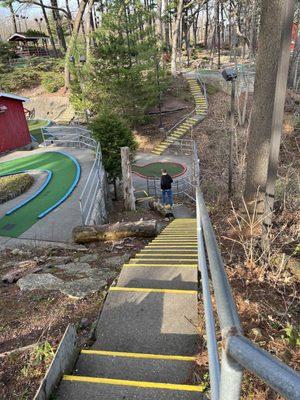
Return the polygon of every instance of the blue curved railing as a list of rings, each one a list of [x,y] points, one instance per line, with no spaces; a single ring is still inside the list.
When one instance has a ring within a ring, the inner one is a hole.
[[[28,198],[10,210],[6,212],[6,215],[10,215],[11,214],[25,205],[31,201],[39,195],[46,187],[49,183],[52,177],[52,171],[48,170],[39,170],[41,171],[45,171],[47,174],[47,178],[38,190]],[[27,173],[30,171],[24,170],[26,171],[17,172],[20,173]],[[11,175],[13,175],[16,173],[10,173],[5,176]]]
[[[65,195],[54,204],[43,212],[38,215],[39,220],[40,219],[47,215],[49,213],[56,208],[66,200],[70,195],[73,191],[77,185],[79,181],[81,173],[81,168],[79,163],[76,159],[76,158],[67,153],[60,151],[56,151],[56,152],[64,155],[71,159],[74,163],[76,167],[76,175],[72,184],[70,188]]]

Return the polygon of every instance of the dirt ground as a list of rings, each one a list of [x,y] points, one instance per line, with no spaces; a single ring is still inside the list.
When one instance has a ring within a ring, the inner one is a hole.
[[[138,143],[140,152],[149,152],[165,137],[165,133],[176,124],[187,114],[194,109],[195,105],[186,81],[183,77],[179,76],[178,79],[172,81],[170,86],[162,96],[162,111],[169,111],[162,114],[162,121],[163,129],[159,129],[160,121],[159,114],[155,115],[149,115],[148,121],[143,125],[137,126],[133,132]],[[159,112],[158,108],[149,109],[149,113]]]
[[[93,328],[106,293],[106,288],[83,299],[73,299],[66,296],[57,291],[48,291],[38,290],[22,292],[16,284],[5,284],[0,282],[0,400],[31,400],[39,385],[66,328],[69,323],[75,324],[78,333],[80,347],[88,344],[91,339]],[[98,260],[89,263],[92,268],[101,269],[101,260],[107,260],[124,255],[132,256],[148,243],[148,239],[135,239],[130,238],[122,241],[91,244],[83,251],[68,250],[55,248],[42,249],[44,248],[21,249],[20,254],[15,254],[15,251],[7,250],[0,252],[0,273],[2,277],[11,267],[2,268],[8,262],[17,262],[31,259],[39,261],[37,265],[41,265],[52,257],[69,257],[71,262],[81,256],[92,254],[98,255]],[[161,219],[155,213],[142,210],[124,213],[121,201],[115,203],[110,215],[110,222],[125,221],[136,221],[142,219]],[[111,267],[114,276],[107,281],[107,288],[111,285],[114,278],[118,276],[122,265]],[[30,345],[36,345],[32,348],[5,354],[5,353]],[[54,268],[51,272],[54,276],[61,277],[59,273]]]
[[[280,157],[279,178],[275,206],[274,226],[270,236],[271,240],[270,249],[264,253],[261,248],[261,232],[257,229],[250,230],[251,223],[247,216],[244,224],[245,213],[241,196],[244,178],[245,156],[245,146],[247,138],[247,120],[245,127],[237,128],[236,139],[234,189],[235,195],[230,203],[227,197],[228,167],[228,134],[230,127],[227,115],[230,105],[230,97],[221,92],[209,96],[208,116],[195,130],[195,139],[199,146],[204,193],[221,249],[225,265],[244,331],[246,336],[262,348],[281,359],[291,367],[300,370],[300,323],[299,278],[300,262],[299,251],[296,250],[300,232],[299,201],[299,188],[297,189],[297,169],[299,173],[300,156],[299,145],[300,139],[294,116],[295,109],[290,107],[290,99],[287,100]],[[246,372],[243,382],[242,400],[278,400],[282,398],[251,374]],[[203,349],[198,360],[199,370],[195,372],[195,379],[207,389],[209,385],[206,378],[208,371],[207,355],[204,342]],[[289,269],[292,260],[296,266],[298,274]],[[200,334],[205,334],[205,326],[199,325]],[[203,312],[201,303],[199,304],[200,316]],[[217,338],[221,346],[220,331]],[[253,99],[249,98],[249,110]]]
[[[297,213],[297,178],[295,172],[299,166],[299,136],[298,123],[294,117],[294,108],[289,106],[285,115],[284,131],[280,157],[279,184],[274,228],[271,234],[271,250],[261,256],[261,233],[255,229],[251,235],[241,222],[243,214],[241,195],[245,162],[244,150],[247,137],[246,127],[237,129],[236,141],[234,186],[236,194],[231,204],[227,198],[228,135],[229,123],[227,115],[230,100],[228,95],[219,92],[209,96],[208,116],[194,131],[194,137],[198,144],[200,154],[204,193],[221,249],[223,258],[245,334],[250,339],[294,368],[300,369],[300,327],[299,278],[287,267],[290,260],[299,261],[299,252],[295,251],[299,238],[300,217]],[[73,300],[55,292],[41,292],[21,293],[17,285],[0,285],[0,352],[35,343],[49,342],[50,348],[44,346],[41,351],[31,350],[0,357],[0,398],[4,400],[27,400],[31,399],[59,341],[67,324],[71,322],[76,324],[82,346],[88,341],[106,291],[96,293],[83,300]],[[165,107],[173,107],[177,89],[183,93],[177,103],[178,107],[186,103],[187,109],[168,114],[162,118],[165,128],[173,126],[179,118],[194,107],[184,80],[180,79],[165,96]],[[201,384],[205,392],[209,387],[208,368],[202,302],[199,306],[200,321],[199,332],[201,337],[197,368],[194,375],[195,382]],[[251,374],[245,373],[242,400],[283,400]],[[109,243],[103,245],[91,244],[87,252],[99,254],[99,259],[127,253],[133,254],[146,244],[147,240],[135,240],[122,243],[120,249]],[[142,149],[150,151],[163,135],[159,130],[159,118],[155,117],[148,123],[136,129],[136,136]],[[110,222],[126,220],[152,219],[157,216],[151,212],[140,211],[124,213],[121,202],[115,202]],[[76,258],[78,252],[54,249],[45,250],[33,249],[28,258],[67,255]],[[0,266],[7,260],[19,261],[24,259],[7,251],[0,254]],[[216,338],[221,347],[221,337],[219,331]],[[99,268],[97,261],[92,267]]]

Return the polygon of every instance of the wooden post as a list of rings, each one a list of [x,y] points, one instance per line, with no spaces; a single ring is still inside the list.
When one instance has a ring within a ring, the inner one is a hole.
[[[124,207],[126,211],[134,211],[136,210],[135,203],[135,199],[132,181],[132,172],[130,160],[130,151],[129,147],[123,147],[122,146],[121,151],[122,170],[123,184]]]

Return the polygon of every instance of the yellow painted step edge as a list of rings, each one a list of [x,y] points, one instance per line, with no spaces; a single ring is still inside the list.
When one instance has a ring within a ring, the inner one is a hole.
[[[145,288],[136,288],[126,287],[117,286],[113,287],[110,287],[109,291],[131,292],[145,292],[162,293],[181,294],[197,294],[197,291],[193,290],[185,290],[169,289],[165,289]]]
[[[182,361],[196,361],[196,357],[192,356],[167,355],[155,354],[145,353],[141,353],[119,352],[110,351],[92,350],[81,350],[82,355],[83,354],[98,355],[104,356],[123,357],[128,358],[149,359],[173,360]]]
[[[123,268],[140,267],[151,267],[156,268],[154,267],[161,268],[177,268],[181,267],[186,268],[194,268],[199,266],[196,264],[152,264],[148,263],[140,264],[134,263],[132,264],[125,264],[124,263]]]
[[[202,387],[194,385],[186,385],[178,384],[162,383],[139,381],[123,380],[107,378],[102,378],[83,376],[68,375],[64,375],[63,378],[64,381],[69,381],[89,383],[93,383],[113,385],[120,386],[126,386],[146,388],[157,389],[163,389],[181,391],[203,392]]]

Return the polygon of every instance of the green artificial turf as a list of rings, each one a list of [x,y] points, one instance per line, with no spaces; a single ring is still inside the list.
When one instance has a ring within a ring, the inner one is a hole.
[[[31,135],[35,138],[38,143],[42,143],[43,141],[43,139],[42,135],[41,128],[44,127],[48,125],[48,121],[46,120],[40,120],[36,119],[38,120],[29,120],[28,123],[29,130]]]
[[[179,163],[165,162],[157,162],[142,166],[132,165],[132,171],[140,174],[144,176],[145,177],[160,177],[161,175],[161,171],[162,169],[166,169],[168,173],[172,176],[174,176],[180,174],[184,171],[184,167],[180,164]]]
[[[51,180],[41,194],[25,205],[8,216],[6,215],[0,219],[0,236],[17,237],[23,233],[38,221],[38,215],[53,205],[67,193],[73,182],[77,172],[75,163],[72,159],[63,154],[56,152],[45,152],[5,162],[0,164],[0,175],[17,172],[25,170],[49,170],[53,173]]]

